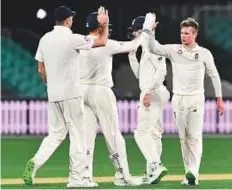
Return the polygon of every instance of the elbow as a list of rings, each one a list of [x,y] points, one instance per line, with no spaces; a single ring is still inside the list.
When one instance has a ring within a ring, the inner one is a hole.
[[[41,76],[42,75],[45,73],[45,67],[43,62],[39,62],[38,65],[38,72]]]
[[[42,72],[39,68],[38,70],[38,73],[41,77],[42,73]]]
[[[207,71],[208,76],[212,78],[213,77],[219,77],[219,72],[218,74],[217,70],[213,69]]]
[[[220,78],[219,74],[214,72],[210,72],[209,74],[208,72],[208,76],[212,79],[213,78],[219,78],[220,80]]]
[[[38,72],[40,76],[44,75],[45,71],[43,68],[38,68]]]

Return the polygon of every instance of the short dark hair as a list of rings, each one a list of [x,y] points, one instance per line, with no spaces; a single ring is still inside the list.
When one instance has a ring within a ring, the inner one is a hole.
[[[180,25],[180,28],[187,27],[193,27],[198,33],[199,27],[199,25],[197,21],[193,18],[190,17],[188,18],[187,19],[182,21]]]
[[[56,21],[56,23],[55,21],[56,25],[63,26],[65,21],[65,20],[61,21]]]

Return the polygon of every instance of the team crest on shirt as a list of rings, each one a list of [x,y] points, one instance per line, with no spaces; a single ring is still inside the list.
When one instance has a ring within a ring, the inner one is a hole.
[[[195,60],[198,60],[199,58],[199,54],[197,52],[195,55]]]
[[[181,49],[180,48],[177,52],[178,54],[182,54],[183,53]]]

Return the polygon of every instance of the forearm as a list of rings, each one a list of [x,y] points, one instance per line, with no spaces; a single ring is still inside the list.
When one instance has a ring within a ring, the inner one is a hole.
[[[100,34],[99,38],[94,40],[93,47],[105,46],[108,39],[109,33],[109,27],[108,29],[109,25],[108,24],[104,24],[103,26],[102,24],[102,32]]]
[[[213,75],[215,76],[210,76],[210,77],[212,81],[215,92],[215,95],[217,98],[221,98],[222,96],[222,92],[221,81],[219,75]]]
[[[142,39],[143,38],[139,37],[136,39],[131,41],[125,42],[119,42],[121,43],[121,47],[120,48],[116,53],[125,53],[129,52],[134,51],[141,45]]]

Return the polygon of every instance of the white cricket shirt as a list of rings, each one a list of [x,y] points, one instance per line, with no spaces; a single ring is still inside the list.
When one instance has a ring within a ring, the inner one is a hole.
[[[81,83],[83,84],[87,84],[102,85],[108,87],[112,87],[113,85],[112,74],[112,68],[113,56],[114,54],[130,52],[131,51],[137,49],[141,42],[141,38],[132,41],[126,42],[121,42],[113,40],[107,40],[106,46],[93,48],[92,49],[88,51],[82,50],[80,51],[81,57]],[[93,36],[90,37],[93,38]]]
[[[81,96],[80,81],[80,70],[79,66],[80,62],[79,57],[79,50],[82,49],[90,50],[93,44],[93,40],[85,36],[77,34],[73,34],[71,30],[67,27],[63,26],[55,26],[53,30],[47,33],[41,38],[36,54],[35,59],[43,63],[44,61],[47,78],[47,84],[48,100],[51,102],[60,101],[76,97]]]
[[[170,59],[172,65],[173,79],[173,93],[180,95],[187,95],[204,94],[204,81],[205,71],[211,78],[214,86],[215,92],[216,97],[222,97],[220,78],[214,62],[214,58],[209,50],[196,44],[196,46],[190,51],[184,48],[183,45],[178,44],[174,44],[162,45],[156,40],[155,40],[154,36],[145,34],[144,36],[148,46],[150,52],[163,56]]]
[[[141,56],[140,64],[139,64],[135,54],[129,54],[128,56],[131,68],[135,75],[139,80],[139,86],[141,91],[153,91],[163,85],[166,73],[167,73],[166,68],[166,62],[164,57],[153,54],[146,51],[143,51],[142,55]]]

